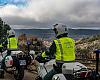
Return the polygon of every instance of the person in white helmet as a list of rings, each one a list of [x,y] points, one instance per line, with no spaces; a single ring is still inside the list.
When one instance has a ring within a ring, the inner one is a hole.
[[[10,55],[12,50],[17,50],[18,46],[17,47],[18,42],[16,38],[15,37],[15,31],[11,29],[11,30],[8,31],[8,38],[6,42],[5,43],[7,46],[7,54],[2,60],[1,64],[1,68],[2,70],[0,74],[0,78],[3,78],[5,76],[3,75],[4,73],[5,60],[6,56],[9,56]]]
[[[8,38],[7,42],[8,40],[7,49],[12,50],[17,49],[18,48],[18,44],[17,46],[18,42],[15,36],[15,32],[12,28],[11,30],[9,30],[8,34]]]
[[[56,35],[56,38],[58,38],[54,40],[50,48],[49,47],[49,52],[46,52],[46,51],[42,53],[42,58],[48,56],[52,58],[54,56],[56,61],[56,65],[54,65],[54,69],[52,70],[48,73],[47,74],[44,78],[43,80],[51,80],[54,74],[59,73],[61,72],[61,68],[63,63],[67,62],[71,62],[75,61],[75,41],[71,38],[68,37],[68,27],[67,29],[66,25],[62,24],[55,24],[54,27],[54,29],[53,29]]]

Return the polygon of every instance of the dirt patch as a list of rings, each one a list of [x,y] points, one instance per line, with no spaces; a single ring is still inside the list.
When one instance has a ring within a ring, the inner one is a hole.
[[[30,71],[25,71],[25,74],[23,80],[36,80],[34,79],[38,76],[37,75],[34,71],[34,73],[28,72]],[[1,80],[14,80],[14,79],[13,75],[6,73],[4,79],[0,79]]]

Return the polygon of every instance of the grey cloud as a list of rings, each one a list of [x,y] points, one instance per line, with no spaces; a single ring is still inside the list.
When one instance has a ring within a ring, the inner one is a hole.
[[[51,27],[51,25],[57,22],[63,23],[71,25],[71,27],[98,27],[99,29],[100,21],[100,4],[99,6],[100,0],[60,0],[62,1],[54,0],[32,0],[32,2],[28,4],[31,4],[25,8],[22,8],[20,9],[13,6],[13,8],[9,7],[4,8],[4,9],[8,9],[8,12],[3,15],[1,13],[1,15],[6,22],[11,25],[17,25],[21,27],[22,26],[29,27],[27,26],[38,27]]]

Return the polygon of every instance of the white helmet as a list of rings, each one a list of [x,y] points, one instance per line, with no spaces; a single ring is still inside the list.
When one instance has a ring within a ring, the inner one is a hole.
[[[15,35],[15,32],[12,28],[10,31],[9,29],[8,35],[10,36]]]
[[[68,33],[68,27],[67,29],[66,25],[62,24],[56,24],[54,25],[54,29],[56,36],[58,36],[65,33]]]

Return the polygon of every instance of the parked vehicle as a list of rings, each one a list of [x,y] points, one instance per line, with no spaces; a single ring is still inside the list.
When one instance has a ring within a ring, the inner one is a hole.
[[[87,68],[86,66],[78,62],[74,62],[64,63],[62,66],[62,72],[54,75],[52,78],[52,80],[100,80],[100,75],[98,71],[99,64],[98,66],[99,60],[99,56],[100,50],[97,50],[95,51],[96,55],[96,70],[92,70]],[[45,60],[38,61],[41,63],[38,65],[38,70],[37,68],[38,74],[38,78],[37,76],[36,80],[43,80],[43,79],[48,72],[54,68],[53,64],[54,66],[56,63],[54,59],[50,59],[48,58],[46,59],[45,57]]]
[[[4,60],[3,65],[3,67],[5,68],[1,69],[0,73],[0,77],[3,78],[4,76],[4,72],[6,72],[10,74],[13,74],[15,79],[16,80],[22,80],[24,76],[24,70],[28,68],[27,67],[31,62],[33,58],[32,52],[31,52],[28,54],[26,54],[21,51],[11,51],[11,55],[5,56],[7,57],[4,56],[7,54],[7,51],[4,51],[2,54],[3,59],[4,57],[6,58]]]

